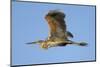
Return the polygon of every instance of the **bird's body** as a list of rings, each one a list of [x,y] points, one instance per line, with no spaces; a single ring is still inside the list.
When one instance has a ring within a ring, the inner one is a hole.
[[[36,43],[40,44],[41,47],[46,49],[51,47],[60,46],[66,46],[68,44],[74,44],[81,45],[82,46],[88,44],[84,42],[79,43],[75,42],[74,42],[68,39],[68,37],[72,37],[73,39],[73,36],[71,32],[67,31],[67,25],[65,23],[65,19],[64,21],[65,15],[64,13],[59,11],[54,10],[49,12],[47,13],[49,14],[46,14],[45,18],[48,24],[50,32],[49,31],[49,35],[47,39],[45,40],[40,40],[35,42],[31,42],[27,44],[36,44]]]

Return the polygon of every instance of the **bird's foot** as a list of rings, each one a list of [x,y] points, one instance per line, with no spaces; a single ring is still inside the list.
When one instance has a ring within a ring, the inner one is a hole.
[[[85,46],[89,43],[84,42],[80,42],[79,45],[81,46]]]

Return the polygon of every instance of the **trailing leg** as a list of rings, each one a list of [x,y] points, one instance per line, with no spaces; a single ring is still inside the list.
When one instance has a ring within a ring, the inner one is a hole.
[[[75,44],[81,46],[85,46],[89,43],[83,42],[75,42],[70,40],[69,39],[68,44]]]

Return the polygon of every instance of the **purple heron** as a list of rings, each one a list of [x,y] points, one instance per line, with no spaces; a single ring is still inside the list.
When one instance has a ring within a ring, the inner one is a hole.
[[[46,14],[45,18],[48,24],[49,28],[49,35],[46,40],[41,40],[33,42],[26,43],[29,44],[39,44],[42,48],[47,49],[51,47],[61,46],[65,46],[69,44],[74,44],[82,46],[84,46],[88,44],[84,42],[75,42],[68,39],[69,37],[73,38],[74,37],[72,33],[68,31],[67,30],[67,25],[65,23],[65,19],[64,21],[65,15],[63,12],[56,10],[52,10],[50,11]]]

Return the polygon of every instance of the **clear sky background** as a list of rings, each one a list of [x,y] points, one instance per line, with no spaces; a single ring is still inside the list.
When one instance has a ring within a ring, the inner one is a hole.
[[[19,65],[36,64],[52,63],[65,62],[71,62],[82,61],[86,61],[95,60],[95,7],[91,6],[82,6],[70,5],[52,4],[35,3],[23,2],[13,2],[12,5],[12,64],[15,65]],[[79,42],[82,41],[84,41],[88,43],[88,45],[84,47],[80,46],[73,45],[69,45],[64,47],[54,47],[47,50],[42,49],[39,45],[36,44],[32,45],[28,45],[24,43],[35,41],[41,39],[45,39],[48,35],[48,26],[46,21],[44,18],[44,17],[48,12],[50,10],[56,10],[54,9],[58,9],[62,11],[66,14],[66,16],[65,20],[69,31],[73,33],[74,37],[72,40],[71,38],[71,40]]]

